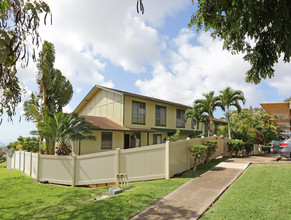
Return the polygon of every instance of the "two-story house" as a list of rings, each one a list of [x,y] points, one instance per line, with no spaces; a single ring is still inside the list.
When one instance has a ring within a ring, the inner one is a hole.
[[[125,149],[163,143],[167,137],[172,135],[179,129],[181,139],[185,139],[189,136],[194,136],[194,126],[189,119],[185,121],[185,111],[192,107],[190,106],[154,98],[127,92],[100,86],[95,86],[80,103],[74,111],[89,122],[96,137],[96,141],[89,141],[85,140],[73,143],[73,152],[78,155],[104,151],[118,148]]]

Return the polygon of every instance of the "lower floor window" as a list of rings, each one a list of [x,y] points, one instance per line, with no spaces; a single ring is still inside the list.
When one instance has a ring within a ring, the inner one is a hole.
[[[112,149],[112,133],[110,132],[102,132],[101,137],[101,149]]]
[[[160,134],[154,134],[153,137],[153,144],[161,144],[162,142],[162,135]]]

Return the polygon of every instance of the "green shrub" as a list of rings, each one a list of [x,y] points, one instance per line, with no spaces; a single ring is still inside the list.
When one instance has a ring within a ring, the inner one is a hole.
[[[205,144],[207,147],[205,159],[206,162],[210,161],[209,160],[215,152],[217,148],[217,141],[213,140],[211,141],[205,141]]]
[[[193,167],[194,165],[193,170],[196,171],[196,169],[198,161],[203,160],[205,159],[206,153],[208,146],[204,145],[194,145],[189,148],[190,152],[192,152],[192,153],[194,160]]]
[[[232,155],[235,151],[235,156],[237,156],[238,152],[243,150],[244,148],[244,142],[242,141],[228,141],[227,144],[228,148],[228,152],[231,152]]]
[[[174,142],[178,141],[180,137],[180,130],[176,130],[176,133],[173,135],[166,138],[167,141]]]
[[[244,147],[246,155],[248,155],[252,152],[254,148],[254,144],[249,142],[245,142],[247,143],[244,143]]]

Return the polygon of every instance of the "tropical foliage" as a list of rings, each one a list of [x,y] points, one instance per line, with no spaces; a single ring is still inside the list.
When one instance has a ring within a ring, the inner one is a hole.
[[[39,141],[37,137],[25,137],[19,136],[17,139],[17,141],[9,143],[6,147],[9,149],[19,150],[23,150],[31,152],[37,152],[39,149]]]
[[[234,141],[228,141],[227,143],[228,151],[232,153],[231,154],[235,153],[235,156],[238,156],[238,152],[244,150],[244,142],[242,141],[236,140]]]
[[[213,140],[211,141],[205,141],[205,145],[207,146],[206,154],[205,155],[205,161],[208,162],[211,157],[212,157],[215,152],[217,148],[217,141]]]
[[[208,93],[203,93],[204,99],[198,99],[194,101],[194,107],[192,108],[198,109],[199,113],[201,113],[201,115],[206,114],[207,116],[208,129],[210,129],[210,132],[212,136],[213,134],[213,124],[212,119],[214,118],[213,114],[217,107],[222,107],[220,108],[224,109],[224,105],[223,107],[222,104],[219,98],[220,97],[218,97],[214,95],[214,91],[212,91],[207,94]],[[209,134],[209,131],[208,132]]]
[[[46,23],[47,14],[50,14],[50,8],[46,3],[40,0],[31,1],[19,0],[2,0],[0,3],[0,95],[0,115],[2,115],[5,111],[10,119],[16,114],[15,109],[18,104],[21,100],[21,93],[22,91],[19,85],[19,81],[17,75],[17,71],[16,64],[19,60],[23,68],[28,65],[29,59],[31,56],[34,61],[36,60],[35,47],[38,47],[40,42],[40,36],[38,30],[40,23],[40,16],[43,12],[45,14],[44,23]],[[30,48],[32,51],[28,52]]]
[[[244,93],[240,90],[234,90],[230,88],[232,87],[228,87],[225,89],[220,91],[220,93],[219,98],[223,107],[222,109],[224,109],[226,113],[226,117],[228,122],[228,137],[231,138],[231,134],[230,129],[231,125],[230,124],[230,117],[231,113],[230,110],[230,106],[235,106],[239,114],[241,110],[241,107],[238,101],[241,101],[244,105],[246,101],[244,95]]]
[[[175,142],[179,140],[180,138],[180,130],[176,130],[176,133],[171,136],[167,137],[166,140],[171,142]]]
[[[204,160],[206,153],[208,147],[205,145],[194,145],[189,148],[189,149],[193,156],[193,169],[195,172],[198,165],[198,162],[202,160]]]
[[[52,117],[47,115],[44,115],[43,122],[39,123],[39,130],[32,133],[37,134],[44,137],[48,139],[50,144],[50,148],[54,148],[54,146],[57,146],[57,150],[56,153],[60,155],[67,155],[71,153],[71,141],[88,139],[91,140],[95,140],[95,136],[91,135],[92,133],[90,128],[88,124],[84,118],[78,117],[78,115],[73,113],[71,114],[67,114],[59,112]]]
[[[271,116],[262,109],[256,108],[251,108],[249,109],[243,109],[239,114],[238,111],[234,111],[231,117],[231,123],[234,125],[231,129],[232,137],[236,139],[243,140],[244,142],[248,142],[258,144],[264,144],[268,143],[273,140],[281,140],[280,132],[276,126],[274,122],[271,121]]]
[[[250,63],[251,67],[246,74],[246,82],[260,83],[261,79],[270,78],[274,76],[274,65],[282,55],[284,62],[290,62],[291,52],[291,42],[290,38],[291,32],[290,26],[291,26],[290,14],[291,8],[290,0],[247,1],[227,0],[200,0],[196,1],[192,0],[193,4],[196,2],[198,7],[193,14],[189,23],[189,27],[195,26],[199,30],[203,29],[206,31],[210,31],[213,38],[218,38],[222,39],[224,44],[223,48],[235,53],[244,53],[244,59]]]
[[[202,113],[202,109],[199,108],[194,105],[192,109],[187,109],[187,111],[185,113],[185,120],[189,119],[190,117],[195,126],[194,129],[194,135],[197,135],[197,132],[199,128],[199,123],[204,122],[204,123],[208,121],[208,119],[207,115],[203,112]]]
[[[44,116],[48,115],[52,117],[58,112],[62,112],[63,107],[68,104],[72,97],[73,93],[73,88],[69,80],[66,79],[62,74],[60,70],[53,68],[55,59],[55,49],[53,44],[45,41],[37,63],[38,72],[37,83],[39,86],[39,94],[32,93],[30,99],[24,103],[24,108],[25,116],[27,120],[31,120],[36,123],[36,126],[39,131],[39,125],[43,120]],[[55,154],[54,146],[49,141],[49,139],[46,139],[46,154]],[[43,140],[43,136],[40,136],[39,144],[40,148]]]

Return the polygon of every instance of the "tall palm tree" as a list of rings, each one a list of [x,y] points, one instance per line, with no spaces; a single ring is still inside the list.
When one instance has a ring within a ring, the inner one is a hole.
[[[55,49],[53,44],[47,41],[45,41],[42,48],[41,52],[39,53],[39,57],[37,63],[38,74],[37,77],[37,82],[39,86],[40,94],[42,94],[43,98],[43,103],[45,106],[46,102],[46,90],[51,87],[51,72],[52,72],[55,60]]]
[[[36,95],[33,93],[31,93],[30,100],[24,102],[23,109],[24,107],[24,115],[26,120],[34,122],[36,125],[38,131],[39,129],[39,123],[41,123],[43,119],[43,109],[42,109],[40,104],[39,103],[40,97]],[[40,136],[39,139],[39,152],[41,152],[41,146],[43,139],[44,138]],[[45,107],[44,109],[46,109]]]
[[[73,95],[73,89],[72,85],[69,80],[67,80],[65,76],[63,76],[60,70],[56,69],[52,69],[51,74],[51,86],[47,91],[46,103],[51,116],[55,113],[58,112],[62,112],[62,108],[69,103]]]
[[[195,135],[196,135],[199,128],[199,123],[202,122],[207,122],[207,117],[208,119],[207,115],[206,115],[201,111],[202,110],[198,108],[194,105],[192,109],[188,109],[185,114],[185,120],[189,119],[187,118],[191,118],[191,119],[195,124],[195,129],[194,127]]]
[[[199,99],[194,101],[194,106],[195,104],[196,108],[200,109],[199,111],[203,112],[201,113],[206,113],[208,117],[208,134],[209,132],[209,127],[210,129],[211,135],[213,135],[212,121],[214,117],[213,114],[216,108],[219,107],[224,108],[219,98],[220,97],[218,97],[214,95],[214,91],[210,91],[208,94],[206,93],[201,94],[206,98],[202,99]]]
[[[223,107],[222,109],[225,111],[226,111],[226,115],[228,123],[228,134],[229,138],[231,138],[230,125],[230,118],[231,114],[230,110],[230,106],[235,106],[238,111],[239,114],[241,110],[241,107],[238,101],[241,101],[244,105],[246,101],[244,94],[241,90],[234,90],[230,88],[232,87],[228,87],[225,89],[220,91],[220,93],[219,98],[221,102]]]
[[[47,116],[49,115],[44,116],[43,122],[39,123],[39,130],[31,133],[34,134],[38,134],[50,140],[50,144],[54,147],[57,143],[57,154],[62,155],[67,155],[71,152],[71,148],[70,141],[89,139],[90,140],[96,140],[95,136],[91,135],[92,133],[89,125],[84,118],[77,117],[79,116],[73,113],[69,114],[58,112],[53,117]]]

